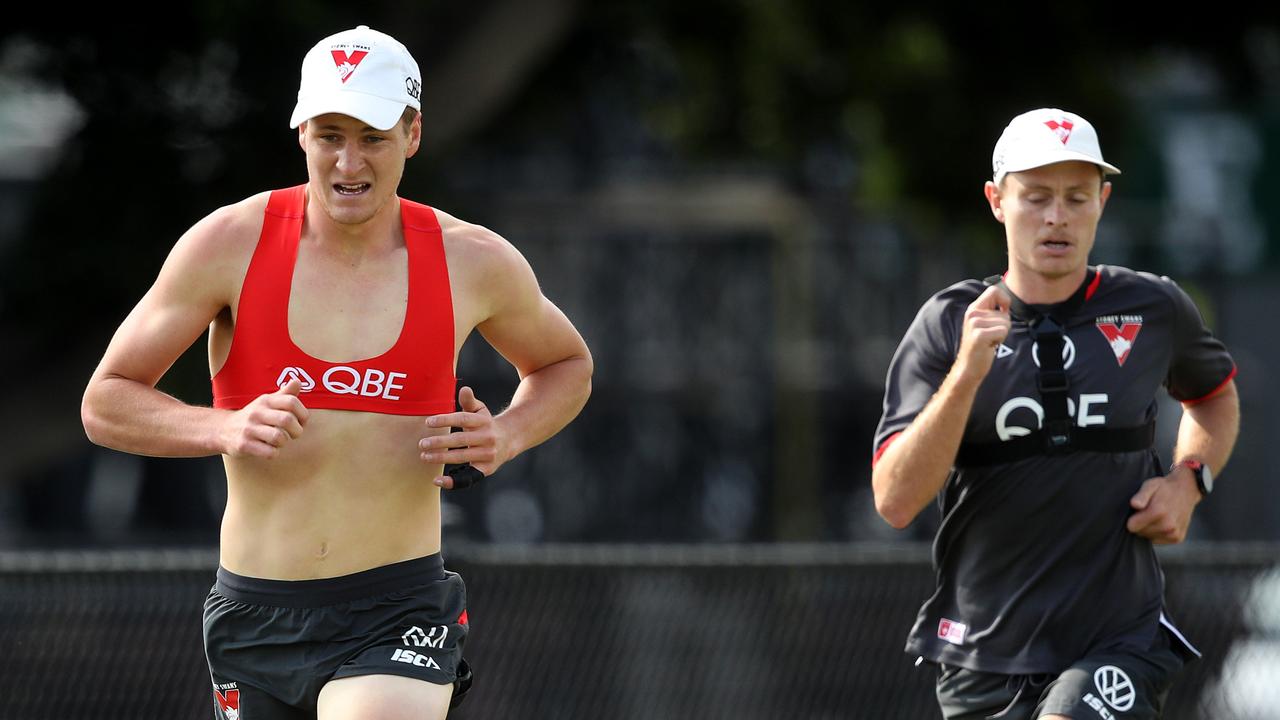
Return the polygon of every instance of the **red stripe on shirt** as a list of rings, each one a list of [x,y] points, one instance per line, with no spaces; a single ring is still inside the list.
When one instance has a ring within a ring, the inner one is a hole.
[[[903,432],[899,431],[894,433],[884,440],[878,448],[873,456],[872,465],[873,468],[880,459],[884,452],[888,449],[889,445],[897,439]]]
[[[1098,288],[1102,276],[1100,270],[1095,272],[1095,276],[1086,291],[1085,300],[1090,299]]]
[[[1208,400],[1218,394],[1233,380],[1237,373],[1237,367],[1233,365],[1232,370],[1226,379],[1225,379],[1216,387],[1208,393],[1198,398],[1181,401],[1184,406],[1192,406]]]

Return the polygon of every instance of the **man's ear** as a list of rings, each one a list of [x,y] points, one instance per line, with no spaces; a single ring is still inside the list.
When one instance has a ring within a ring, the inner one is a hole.
[[[406,159],[413,157],[419,149],[422,136],[422,113],[418,112],[410,127],[409,138],[409,142],[405,155]]]
[[[1001,189],[992,181],[987,181],[984,186],[984,194],[988,201],[992,213],[996,220],[1002,223],[1004,222],[1004,216],[1001,204]]]

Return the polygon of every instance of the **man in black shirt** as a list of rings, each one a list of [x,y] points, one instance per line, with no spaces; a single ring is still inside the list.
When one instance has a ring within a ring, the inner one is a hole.
[[[1120,171],[1103,159],[1096,133],[1086,119],[1058,109],[1039,109],[1014,117],[997,143],[985,192],[995,219],[1005,226],[1009,270],[1001,277],[960,282],[936,294],[923,305],[896,352],[887,376],[884,413],[875,437],[873,485],[878,512],[894,527],[903,528],[936,496],[943,514],[934,549],[938,588],[920,610],[906,649],[939,667],[938,699],[945,718],[1158,718],[1174,674],[1196,652],[1163,611],[1163,577],[1152,545],[1183,541],[1195,506],[1209,494],[1234,445],[1239,419],[1232,358],[1207,328],[1191,299],[1170,279],[1117,267],[1088,265],[1098,223],[1112,188],[1105,178]],[[1172,466],[1162,467],[1152,447],[1158,390],[1162,385],[1184,408]]]

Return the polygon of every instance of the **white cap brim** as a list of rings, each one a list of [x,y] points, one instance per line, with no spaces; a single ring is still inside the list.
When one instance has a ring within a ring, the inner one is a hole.
[[[1104,169],[1107,174],[1122,174],[1117,167],[1086,154],[1067,150],[1059,150],[1036,157],[1024,158],[1022,163],[1015,165],[1007,165],[1001,170],[1005,173],[1018,172],[1032,169],[1060,162],[1075,161],[1081,161],[1096,165]]]
[[[320,115],[335,113],[347,115],[361,121],[378,130],[386,131],[394,127],[399,121],[407,107],[404,102],[356,92],[348,91],[329,93],[316,97],[301,98],[294,109],[290,122],[290,128],[296,128],[302,123]]]

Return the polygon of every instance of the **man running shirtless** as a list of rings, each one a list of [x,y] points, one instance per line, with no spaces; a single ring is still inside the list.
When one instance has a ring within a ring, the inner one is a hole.
[[[444,718],[457,686],[459,696],[471,679],[461,652],[467,628],[464,587],[441,563],[440,492],[490,475],[514,456],[550,438],[580,412],[590,392],[592,356],[570,320],[542,294],[533,272],[518,250],[494,232],[396,196],[406,161],[418,151],[421,137],[418,66],[402,44],[363,26],[322,39],[304,58],[298,104],[292,118],[309,172],[306,185],[258,194],[209,214],[180,238],[152,286],[117,331],[86,390],[81,411],[87,434],[99,445],[153,457],[223,455],[228,483],[218,578],[204,609],[206,645],[218,718]],[[454,395],[457,352],[474,328],[515,367],[521,380],[507,408],[495,416],[466,386]],[[215,407],[194,407],[155,389],[157,381],[208,327]]]

